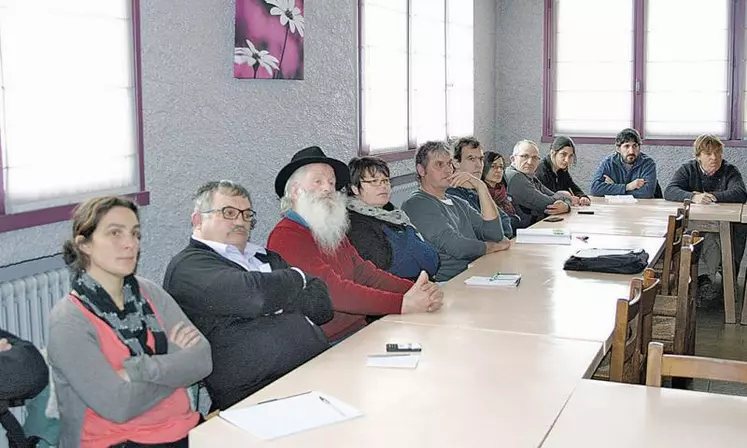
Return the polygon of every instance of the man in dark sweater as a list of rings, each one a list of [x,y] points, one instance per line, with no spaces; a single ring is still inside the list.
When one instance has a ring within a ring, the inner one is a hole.
[[[486,192],[487,187],[482,180],[484,165],[484,151],[480,142],[473,137],[462,137],[455,143],[453,156],[455,169],[455,173],[467,173],[472,176],[461,175],[455,176],[453,186],[447,189],[446,193],[466,200],[470,206],[481,214],[484,201],[485,207],[496,210],[500,217],[505,238],[511,239],[515,236],[509,215],[499,208],[490,195],[480,195],[479,191],[484,184]]]
[[[288,264],[276,253],[247,241],[256,221],[248,190],[230,180],[206,183],[196,193],[194,211],[192,215],[193,234],[187,247],[174,257],[168,265],[164,280],[164,289],[171,294],[190,319],[207,338],[212,348],[213,370],[206,383],[215,407],[225,409],[324,351],[329,345],[319,326],[332,319],[333,311],[326,285],[321,281]]]
[[[724,203],[747,203],[747,191],[741,174],[737,168],[723,159],[723,144],[716,135],[703,134],[694,141],[694,151],[695,159],[685,163],[677,170],[664,192],[665,200],[682,201],[688,199],[697,204]],[[702,247],[701,266],[699,281],[699,298],[708,306],[723,303],[719,298],[720,292],[713,288],[715,277],[721,263],[721,253],[718,234],[706,232]],[[733,222],[731,226],[735,273],[738,272],[747,239],[747,225]]]

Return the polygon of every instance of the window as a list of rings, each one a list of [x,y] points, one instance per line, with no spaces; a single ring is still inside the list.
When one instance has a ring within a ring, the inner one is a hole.
[[[400,158],[410,155],[405,152],[428,140],[441,139],[472,134],[474,113],[473,0],[360,0],[360,45],[361,87],[360,101],[361,113],[361,153]]]
[[[714,133],[731,144],[739,145],[747,135],[747,121],[743,122],[745,90],[743,75],[745,64],[745,0],[604,0],[546,0],[545,47],[546,64],[544,95],[543,139],[549,140],[555,135],[570,135],[591,142],[611,139],[623,128],[632,126],[640,131],[645,139],[662,143],[681,144],[703,133]]]
[[[0,0],[0,143],[2,149],[0,163],[0,231],[66,219],[72,204],[94,194],[138,194],[144,189],[141,173],[140,113],[138,108],[136,31],[137,0],[35,0]]]

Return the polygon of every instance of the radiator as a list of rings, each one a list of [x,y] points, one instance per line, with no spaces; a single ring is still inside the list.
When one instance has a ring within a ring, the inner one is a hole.
[[[390,201],[394,206],[396,208],[400,208],[402,203],[403,202],[410,197],[411,194],[419,189],[419,184],[417,180],[406,179],[406,181],[398,184],[393,182],[391,193],[391,197]]]
[[[61,268],[19,278],[0,283],[0,328],[10,332],[23,339],[31,341],[40,349],[45,348],[47,344],[49,333],[49,318],[50,312],[55,303],[70,291],[69,271],[65,268]]]

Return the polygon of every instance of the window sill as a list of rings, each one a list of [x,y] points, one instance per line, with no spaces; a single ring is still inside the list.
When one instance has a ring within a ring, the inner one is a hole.
[[[60,206],[8,215],[0,215],[0,233],[43,225],[70,220],[72,212],[78,203]],[[123,195],[133,200],[140,206],[148,205],[150,201],[150,194],[147,190],[138,193]]]
[[[387,162],[390,162],[406,160],[414,160],[416,149],[408,149],[408,150],[392,152],[372,153],[365,149],[361,149],[359,152],[360,156],[364,156],[377,157]]]
[[[644,138],[642,141],[642,146],[682,146],[689,147],[693,145],[695,138],[685,139],[648,139]],[[615,145],[615,138],[593,137],[576,137],[570,136],[576,144],[604,144]],[[747,140],[722,140],[725,147],[747,147]],[[540,139],[542,143],[553,143],[555,136],[544,136]]]

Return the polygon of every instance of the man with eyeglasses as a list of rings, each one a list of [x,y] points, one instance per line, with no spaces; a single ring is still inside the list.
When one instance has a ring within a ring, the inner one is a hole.
[[[248,241],[256,220],[248,190],[234,182],[223,180],[207,183],[198,189],[194,198],[194,210],[191,218],[193,230],[188,246],[173,258],[167,267],[163,287],[171,294],[194,324],[208,339],[212,347],[213,370],[206,383],[215,407],[225,409],[324,351],[329,344],[319,326],[329,321],[334,314],[326,285],[321,281],[288,264],[276,253]]]
[[[657,182],[656,165],[654,159],[641,152],[641,137],[635,129],[627,128],[617,134],[615,141],[616,152],[604,158],[592,179],[590,194],[594,196],[617,195],[631,195],[637,198],[648,198],[661,197],[661,192]]]
[[[571,205],[571,199],[564,195],[550,190],[542,184],[535,174],[540,162],[539,151],[536,143],[529,140],[521,140],[514,146],[511,158],[511,165],[505,171],[508,194],[512,197],[517,213],[521,219],[521,227],[527,227],[542,219],[547,215],[553,215],[569,213]]]
[[[454,145],[453,159],[455,172],[451,184],[445,193],[464,199],[476,210],[481,213],[483,208],[491,209],[490,214],[493,208],[500,216],[505,238],[513,238],[514,233],[509,215],[499,208],[491,196],[488,187],[482,179],[484,164],[484,150],[479,141],[473,137],[462,137]]]

